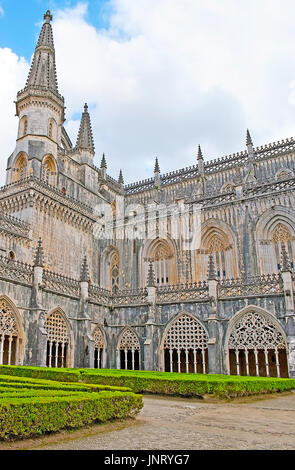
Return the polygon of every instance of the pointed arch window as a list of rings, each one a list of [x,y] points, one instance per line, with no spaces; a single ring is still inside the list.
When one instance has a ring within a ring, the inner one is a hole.
[[[104,357],[106,346],[105,348],[105,343],[104,336],[101,329],[98,326],[93,333],[94,345],[94,368],[100,369],[103,368],[104,362]]]
[[[131,370],[140,370],[140,344],[137,336],[131,328],[127,328],[123,333],[119,341],[118,348],[120,355],[120,369]]]
[[[15,182],[23,180],[27,177],[27,173],[28,163],[27,157],[25,154],[21,154],[17,160],[14,169],[14,180]]]
[[[226,250],[224,242],[221,238],[216,235],[210,240],[210,241],[207,247],[208,254],[213,254],[214,258],[214,263],[216,267],[217,276],[221,279],[222,279],[226,278],[227,274],[226,269],[226,263],[225,250]]]
[[[51,156],[46,156],[42,163],[42,167],[41,171],[42,175],[42,179],[48,184],[54,185],[55,183],[55,178],[57,173],[56,170],[56,166],[54,160]]]
[[[166,240],[158,239],[151,246],[148,251],[145,273],[145,279],[147,279],[147,275],[149,263],[152,261],[154,266],[155,278],[157,286],[163,286],[172,284],[176,284],[176,273],[175,256],[173,251],[170,245]]]
[[[165,371],[173,372],[200,373],[206,373],[208,369],[208,335],[201,323],[189,315],[183,314],[173,321],[166,332],[164,337],[163,344]]]
[[[232,375],[262,376],[273,377],[288,377],[288,370],[286,350],[286,342],[281,332],[270,317],[255,311],[251,311],[242,315],[232,326],[228,342],[229,361],[230,373]]]
[[[0,365],[16,365],[20,362],[18,361],[21,342],[21,337],[18,325],[16,316],[9,304],[3,299],[0,302]]]
[[[46,317],[45,322],[45,328],[48,334],[47,341],[47,367],[69,367],[69,358],[70,336],[68,327],[66,322],[61,312],[57,311]]]

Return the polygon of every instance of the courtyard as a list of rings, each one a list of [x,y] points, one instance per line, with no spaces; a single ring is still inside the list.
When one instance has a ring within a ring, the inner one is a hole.
[[[144,397],[144,408],[136,418],[114,423],[90,426],[84,429],[70,433],[65,432],[19,442],[0,444],[0,449],[73,450],[227,450],[293,450],[295,446],[295,392],[286,392],[279,394],[274,394],[262,397],[251,397],[227,401],[223,401],[211,398],[199,399],[171,398],[149,395]]]

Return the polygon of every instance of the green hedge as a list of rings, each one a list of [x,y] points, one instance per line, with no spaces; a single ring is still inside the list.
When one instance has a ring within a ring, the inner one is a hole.
[[[203,396],[208,394],[223,398],[284,391],[295,389],[295,379],[288,379],[219,375],[189,374],[167,373],[143,371],[110,370],[100,369],[52,369],[32,367],[8,366],[0,366],[0,374],[20,375],[20,376],[45,378],[52,375],[55,381],[59,379],[64,382],[64,377],[68,377],[68,382],[72,373],[75,378],[74,382],[79,382],[76,386],[80,385],[93,384],[117,387],[127,387],[137,393],[144,393],[192,397],[193,396]]]
[[[0,439],[5,440],[19,438],[17,439],[25,438],[42,434],[46,432],[55,432],[64,429],[72,429],[98,422],[103,423],[109,420],[126,418],[139,412],[142,407],[142,396],[133,394],[134,393],[112,392],[103,391],[99,393],[85,393],[84,396],[80,395],[67,396],[31,397],[22,398],[18,397],[0,397]]]

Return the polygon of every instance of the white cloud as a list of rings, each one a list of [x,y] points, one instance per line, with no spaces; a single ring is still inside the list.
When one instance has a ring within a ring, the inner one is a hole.
[[[211,158],[244,149],[246,128],[250,128],[254,142],[258,145],[294,134],[295,124],[294,88],[295,72],[295,31],[293,25],[295,8],[293,0],[285,0],[283,8],[281,0],[267,0],[240,2],[232,0],[111,0],[110,30],[97,30],[85,21],[87,5],[80,2],[76,8],[59,11],[54,20],[54,30],[60,91],[66,99],[68,123],[67,128],[74,142],[79,124],[72,116],[82,111],[85,100],[90,104],[97,154],[95,163],[99,164],[102,152],[107,154],[108,171],[116,178],[121,167],[127,182],[152,176],[155,155],[159,157],[161,170],[165,172],[195,163],[197,144],[202,145],[204,155]],[[5,106],[0,112],[9,113]]]
[[[0,127],[1,131],[0,136],[0,183],[2,186],[5,182],[5,178],[7,159],[13,151],[15,144],[16,135],[18,122],[15,116],[16,111],[14,102],[17,92],[24,87],[24,85],[29,68],[29,64],[22,58],[20,58],[8,48],[0,48],[0,104]]]
[[[1,4],[0,5],[0,17],[4,16],[5,12],[4,14],[4,10]]]

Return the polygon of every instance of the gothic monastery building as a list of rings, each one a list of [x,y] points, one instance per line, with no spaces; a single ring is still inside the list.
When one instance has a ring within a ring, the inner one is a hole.
[[[107,159],[103,155],[100,168],[94,165],[95,152],[88,106],[84,107],[76,146],[72,143],[65,129],[65,102],[58,89],[51,15],[48,10],[45,17],[26,85],[17,95],[16,111],[19,121],[15,150],[8,159],[6,183],[0,190],[0,363],[54,367],[73,367],[154,370],[188,373],[219,373],[256,376],[295,377],[294,271],[295,251],[295,140],[291,138],[255,148],[248,130],[245,150],[226,157],[205,161],[200,146],[193,166],[162,175],[157,159],[153,178],[125,186],[122,171],[117,181],[107,174]]]

